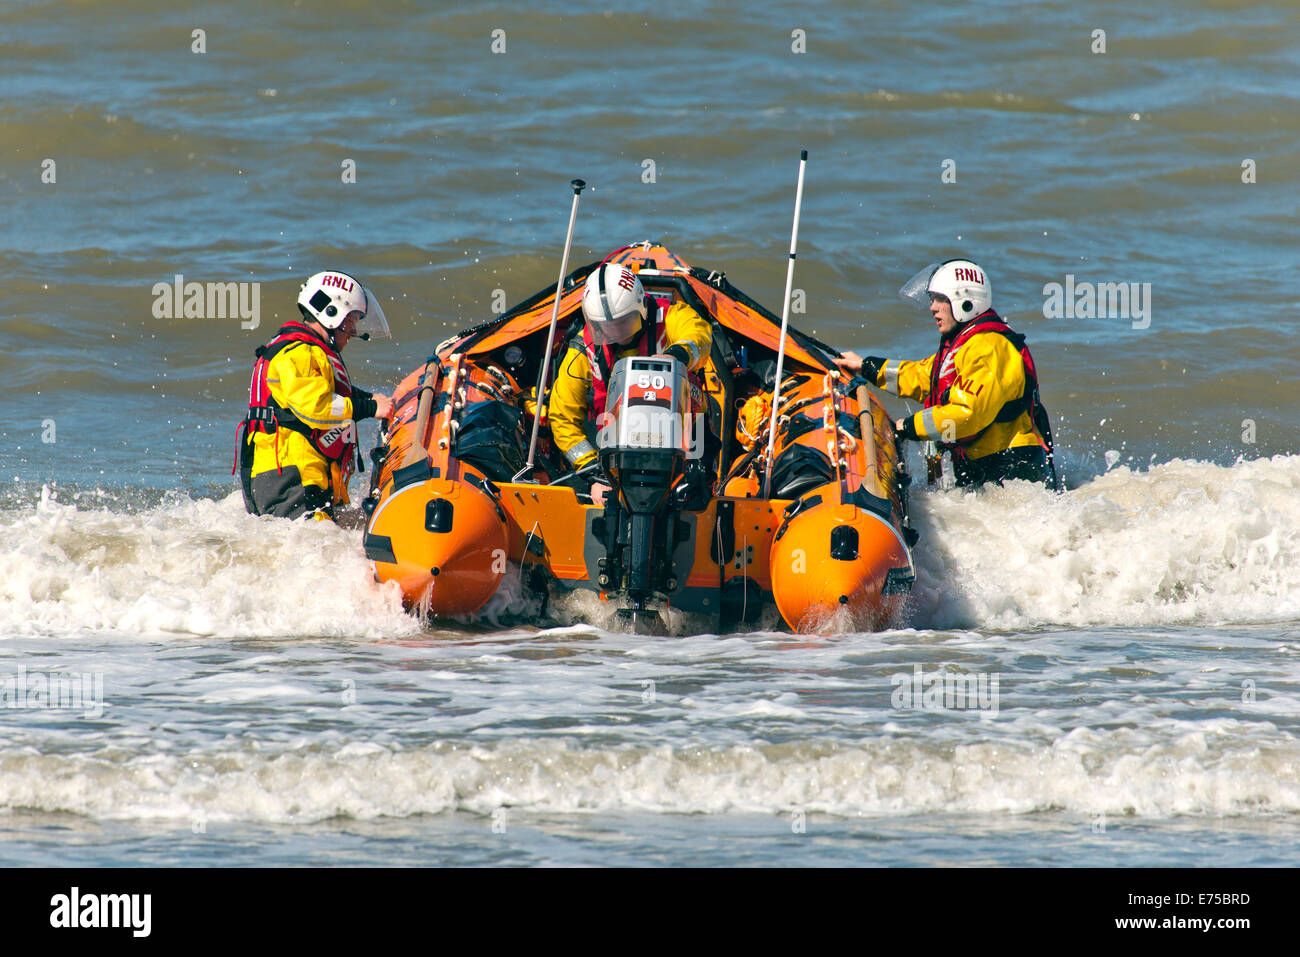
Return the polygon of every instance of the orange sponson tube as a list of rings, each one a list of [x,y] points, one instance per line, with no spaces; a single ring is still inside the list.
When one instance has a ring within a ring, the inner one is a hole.
[[[467,470],[449,454],[453,402],[447,401],[440,412],[433,411],[435,389],[456,395],[458,388],[470,388],[478,371],[466,367],[459,355],[452,355],[445,368],[436,360],[429,363],[423,375],[414,372],[398,387],[397,394],[404,397],[393,421],[390,439],[391,452],[381,471],[381,497],[367,524],[364,545],[380,581],[398,581],[407,608],[436,616],[469,614],[481,608],[496,591],[506,572],[508,532],[505,514],[480,477]]]
[[[804,492],[787,508],[787,516],[773,541],[769,559],[774,600],[786,623],[799,632],[815,631],[845,610],[854,628],[879,629],[902,610],[907,595],[891,577],[891,572],[910,583],[913,563],[901,532],[901,507],[897,489],[897,454],[884,408],[860,388],[853,401],[836,393],[834,376],[827,375],[820,389],[820,409],[810,382],[804,387],[809,396],[799,399],[797,391],[781,404],[792,411],[781,419],[792,423],[798,409],[820,421],[821,428],[797,431],[782,451],[798,444],[822,454],[834,472],[834,480]]]
[[[907,594],[884,594],[890,569],[909,566],[908,550],[892,525],[873,513],[855,506],[825,501],[793,516],[771,548],[770,567],[775,602],[785,621],[798,632],[815,631],[842,608],[847,610],[855,627],[867,630],[879,628],[900,611]]]
[[[419,611],[440,616],[469,614],[481,608],[496,591],[506,571],[507,531],[496,504],[488,495],[468,483],[433,478],[398,490],[380,504],[370,522],[367,539],[380,579],[398,581],[407,606]],[[376,546],[385,541],[399,543],[391,562],[375,554]]]

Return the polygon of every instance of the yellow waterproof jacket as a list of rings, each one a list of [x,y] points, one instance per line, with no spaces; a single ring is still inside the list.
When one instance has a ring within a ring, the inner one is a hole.
[[[1029,407],[1011,421],[999,422],[994,420],[1007,404],[1016,402],[1024,395],[1027,381],[1025,365],[1018,349],[1002,334],[992,331],[975,333],[954,351],[943,350],[921,361],[886,360],[878,372],[876,385],[890,392],[925,403],[927,407],[913,416],[912,425],[919,438],[960,445],[968,457],[976,459],[1018,446],[1046,445],[1034,427]],[[939,379],[946,379],[949,372],[955,373],[946,402],[935,404],[930,395],[934,363],[942,355],[943,366]]]
[[[587,421],[590,402],[591,368],[583,340],[579,337],[572,342],[561,362],[549,399],[548,418],[554,443],[575,467],[581,468],[593,462],[598,452],[587,438],[583,425]],[[664,314],[655,351],[660,353],[669,346],[679,344],[685,346],[691,354],[690,370],[696,371],[702,368],[711,352],[711,329],[709,323],[692,308],[684,303],[674,303]],[[616,351],[616,358],[639,354],[639,338]]]
[[[279,351],[267,364],[267,382],[274,401],[294,414],[309,427],[326,430],[348,424],[354,417],[354,400],[336,393],[335,371],[324,349],[307,343],[292,343]],[[298,466],[303,485],[315,485],[330,491],[336,503],[346,503],[346,492],[342,482],[332,482],[330,463],[304,435],[286,428],[278,428],[274,434],[250,433],[254,451],[252,476],[283,467]]]

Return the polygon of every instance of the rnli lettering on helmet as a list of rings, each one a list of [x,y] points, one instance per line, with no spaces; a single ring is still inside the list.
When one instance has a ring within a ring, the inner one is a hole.
[[[327,275],[322,281],[322,286],[334,286],[346,292],[352,292],[354,287],[352,282],[345,276]]]
[[[635,278],[631,272],[625,269],[621,273],[618,279],[617,284],[622,288],[628,291],[633,291],[634,288]]]
[[[954,278],[959,281],[966,281],[980,284],[984,284],[985,280],[981,273],[977,269],[962,267],[954,267]]]

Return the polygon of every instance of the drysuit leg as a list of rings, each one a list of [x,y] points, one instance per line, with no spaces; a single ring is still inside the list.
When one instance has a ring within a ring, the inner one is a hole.
[[[245,505],[249,512],[256,515],[266,515],[294,519],[304,516],[315,517],[322,516],[333,519],[332,498],[328,490],[312,484],[303,484],[298,466],[286,466],[281,470],[270,470],[250,478],[244,488]]]
[[[978,459],[954,456],[954,474],[958,487],[976,488],[991,482],[1000,485],[1006,480],[1020,479],[1043,484],[1051,489],[1054,482],[1045,451],[1039,446],[1022,446],[1004,450]]]

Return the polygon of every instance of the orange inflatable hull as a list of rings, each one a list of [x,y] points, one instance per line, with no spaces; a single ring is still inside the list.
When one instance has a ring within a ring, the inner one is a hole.
[[[764,498],[766,424],[750,452],[742,445],[735,426],[743,403],[764,391],[759,370],[770,368],[779,340],[779,320],[716,274],[692,268],[662,246],[641,244],[620,249],[607,258],[635,269],[649,294],[687,303],[714,322],[714,349],[702,376],[710,430],[721,439],[710,477],[715,495],[675,507],[671,554],[656,556],[665,571],[654,599],[668,606],[715,617],[718,630],[753,624],[773,604],[791,629],[815,633],[837,620],[862,629],[885,627],[903,610],[914,576],[906,514],[906,483],[888,416],[866,387],[849,391],[828,347],[793,329],[787,344],[770,497]],[[369,513],[363,545],[380,581],[397,581],[410,610],[437,618],[458,618],[483,609],[508,576],[519,576],[525,589],[547,595],[582,587],[618,603],[624,596],[606,588],[605,508],[584,502],[559,480],[567,467],[550,446],[544,417],[541,446],[532,473],[520,477],[536,405],[534,392],[553,305],[553,289],[544,290],[501,317],[445,342],[395,389],[395,408],[363,508]],[[595,262],[572,273],[565,283],[551,369],[556,369],[569,327],[579,316],[582,284]]]

